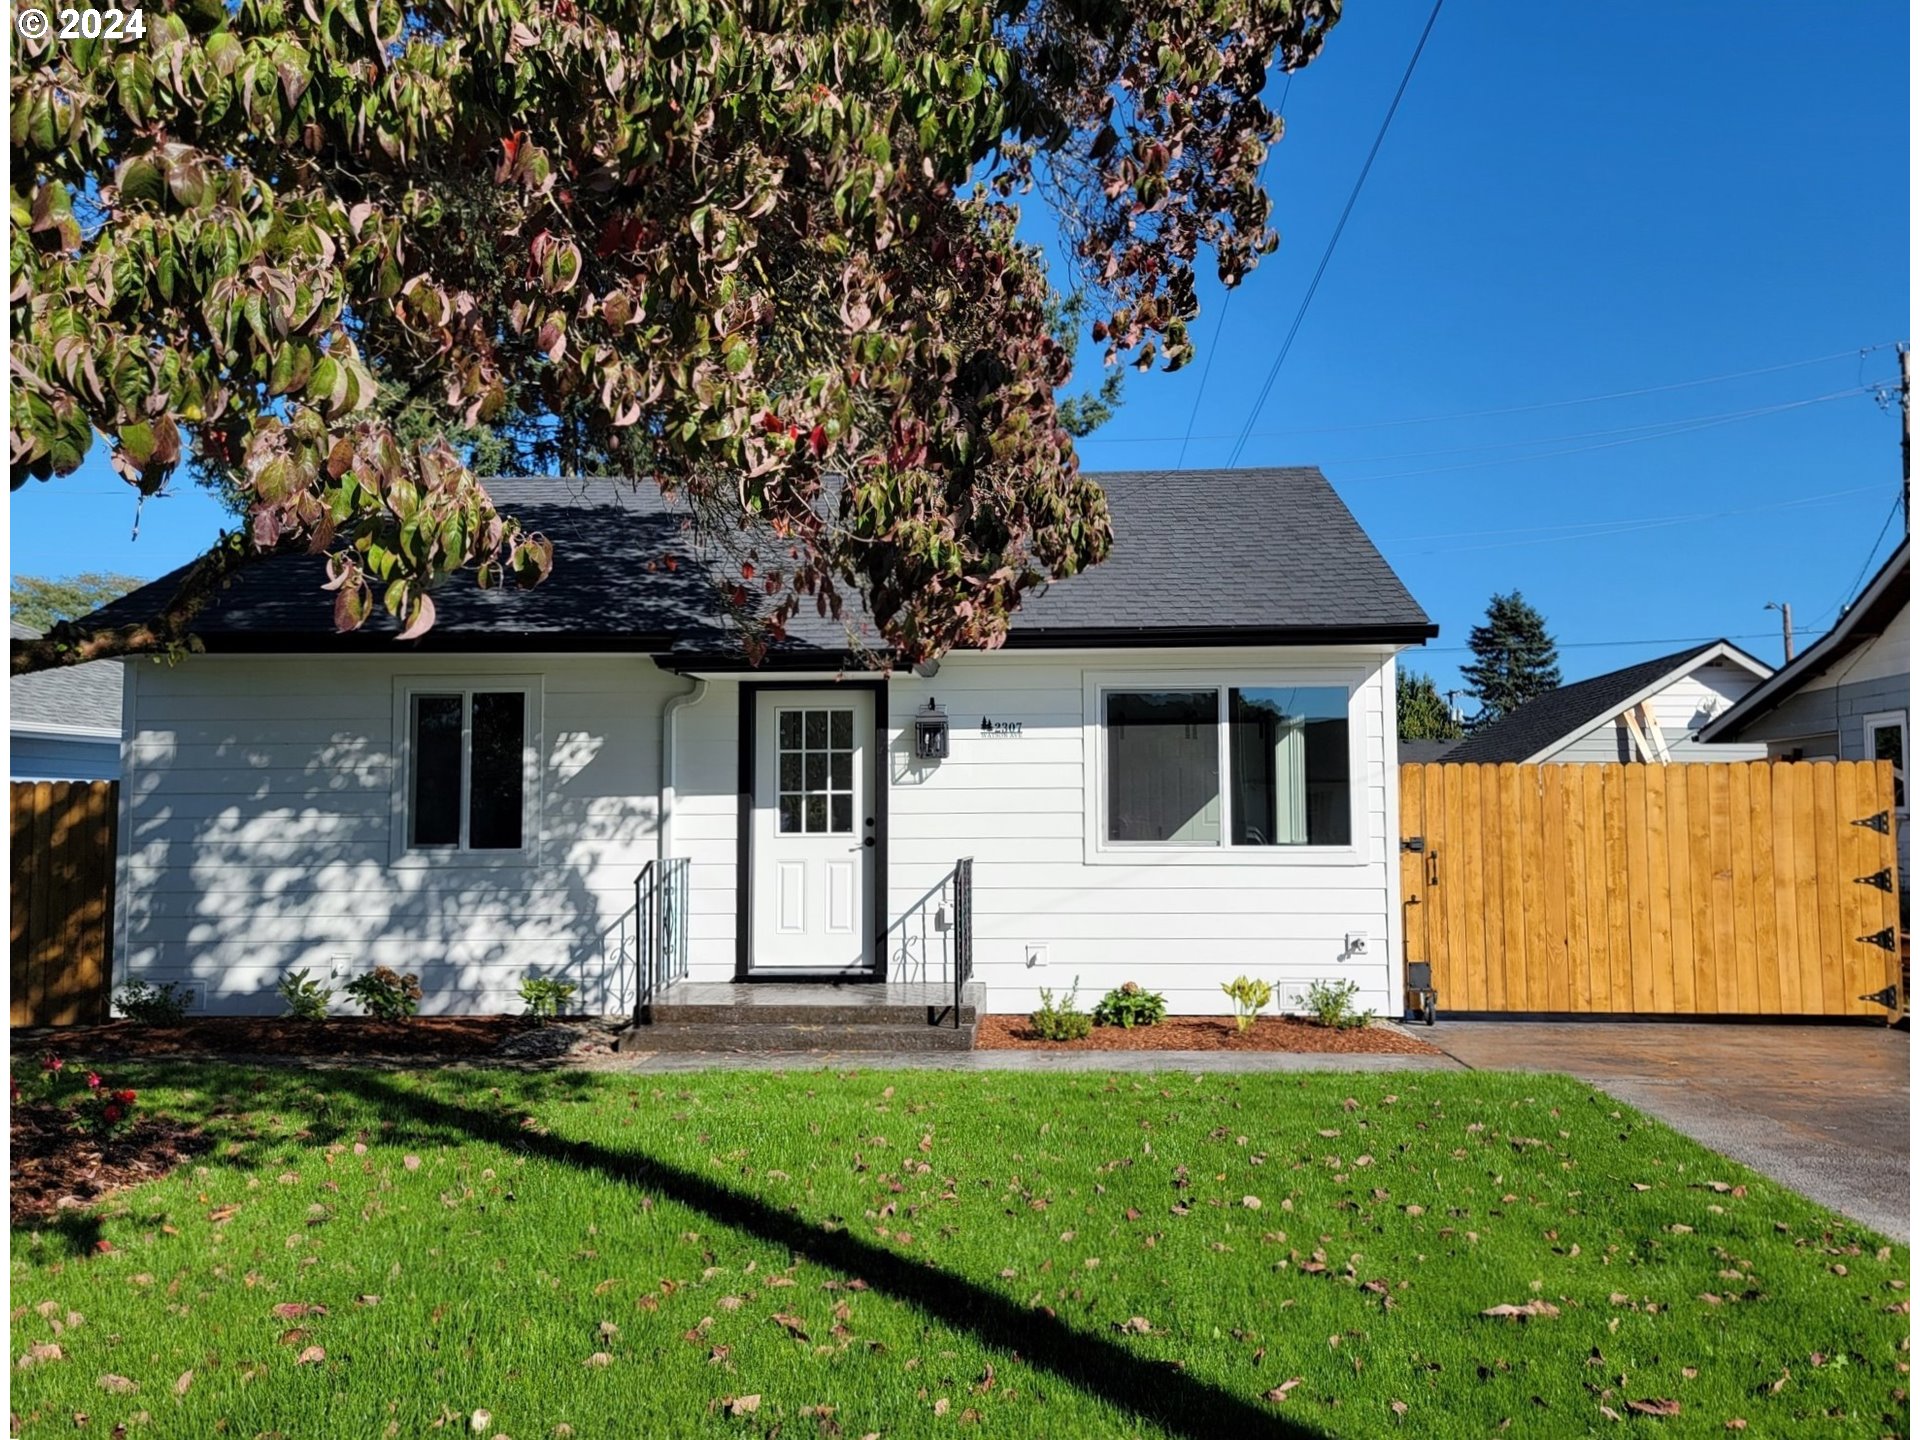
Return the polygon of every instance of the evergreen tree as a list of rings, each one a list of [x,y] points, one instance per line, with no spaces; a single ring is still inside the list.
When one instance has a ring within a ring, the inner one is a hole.
[[[1482,706],[1473,723],[1474,728],[1496,721],[1529,700],[1561,684],[1556,647],[1541,614],[1516,591],[1490,598],[1486,622],[1473,628],[1468,642],[1476,660],[1461,670],[1470,692]]]
[[[1400,740],[1448,741],[1463,738],[1463,727],[1449,708],[1431,676],[1402,669],[1397,674],[1398,735]]]

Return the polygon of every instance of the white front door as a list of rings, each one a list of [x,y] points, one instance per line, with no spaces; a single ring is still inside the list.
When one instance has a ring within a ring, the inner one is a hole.
[[[876,835],[872,772],[874,701],[871,691],[832,690],[812,691],[762,691],[756,698],[751,858],[751,967],[754,971],[791,970],[858,972],[873,969],[872,894]]]

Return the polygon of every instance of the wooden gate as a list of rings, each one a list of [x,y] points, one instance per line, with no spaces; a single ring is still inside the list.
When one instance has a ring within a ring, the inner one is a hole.
[[[1429,961],[1441,1011],[1474,1012],[1872,1016],[1896,1019],[1902,1011],[1892,765],[1885,762],[1405,765],[1401,769],[1402,898],[1408,962]]]
[[[36,782],[11,784],[11,1026],[97,1023],[108,1017],[118,784],[114,782]]]

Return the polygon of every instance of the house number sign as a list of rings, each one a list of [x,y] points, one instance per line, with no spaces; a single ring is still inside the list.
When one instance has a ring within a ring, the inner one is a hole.
[[[1017,737],[1022,735],[1022,721],[995,720],[983,716],[980,733],[984,736],[1012,736]]]

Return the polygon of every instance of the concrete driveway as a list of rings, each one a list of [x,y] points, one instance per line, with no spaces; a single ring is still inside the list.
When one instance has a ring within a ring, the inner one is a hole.
[[[1470,1068],[1567,1073],[1587,1081],[1686,1134],[1838,1211],[1902,1241],[1909,1240],[1909,1034],[1868,1026],[1494,1021],[1445,1020],[1416,1032]]]

